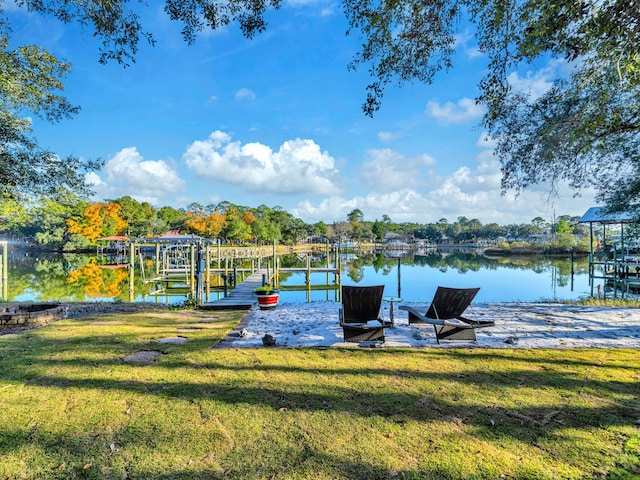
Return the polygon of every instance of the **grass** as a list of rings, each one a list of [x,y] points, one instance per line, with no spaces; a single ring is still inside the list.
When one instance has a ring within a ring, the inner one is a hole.
[[[540,350],[428,349],[421,350],[351,349],[212,349],[242,317],[233,312],[170,311],[138,314],[112,314],[65,320],[38,329],[0,337],[0,479],[382,479],[581,479],[594,478],[631,479],[640,477],[639,399],[640,357],[637,350]],[[133,364],[122,360],[129,355],[146,349],[164,352],[156,361]],[[159,339],[181,335],[189,338],[184,344],[158,343]]]
[[[590,297],[573,302],[579,305],[592,306],[601,306],[624,307],[628,308],[631,307],[635,308],[640,307],[640,300],[636,298],[608,298],[606,299],[594,297]]]

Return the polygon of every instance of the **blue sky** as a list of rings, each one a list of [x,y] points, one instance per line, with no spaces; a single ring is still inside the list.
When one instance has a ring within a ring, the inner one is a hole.
[[[245,206],[280,206],[308,223],[343,221],[349,212],[358,207],[369,221],[388,215],[393,222],[434,222],[444,217],[453,222],[460,216],[503,224],[528,222],[539,215],[550,222],[554,214],[582,215],[594,203],[592,191],[576,198],[567,190],[550,204],[544,185],[515,197],[513,192],[501,197],[499,165],[480,125],[482,110],[473,101],[488,59],[477,52],[471,31],[461,24],[452,71],[439,74],[431,86],[418,83],[387,87],[381,110],[372,119],[364,116],[361,109],[369,79],[366,66],[355,72],[346,69],[361,40],[356,31],[345,37],[347,25],[339,5],[327,0],[288,0],[279,11],[268,13],[268,30],[251,40],[244,39],[236,25],[200,34],[194,46],[184,43],[179,24],[170,21],[157,1],[144,12],[143,21],[158,42],[154,47],[142,44],[135,63],[126,69],[117,64],[99,65],[99,45],[89,29],[22,11],[5,2],[14,30],[13,42],[36,44],[73,63],[73,70],[66,80],[66,97],[82,108],[78,116],[54,125],[33,117],[34,131],[41,145],[58,153],[106,160],[105,169],[90,177],[99,199],[129,195],[157,206],[185,207],[194,202],[204,205],[226,201]],[[510,77],[514,88],[541,93],[564,66],[551,60],[530,65]]]

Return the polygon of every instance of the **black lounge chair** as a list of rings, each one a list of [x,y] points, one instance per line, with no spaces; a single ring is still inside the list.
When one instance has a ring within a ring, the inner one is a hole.
[[[344,342],[377,341],[385,341],[384,328],[391,326],[391,322],[384,322],[379,316],[384,288],[384,286],[342,286],[342,304],[339,310],[340,324],[343,328],[344,338]]]
[[[437,342],[441,340],[476,340],[475,329],[493,326],[496,324],[492,321],[474,321],[461,316],[471,303],[480,288],[461,289],[457,288],[438,287],[430,306],[414,307],[402,304],[399,309],[408,311],[410,324],[430,324],[434,326]]]

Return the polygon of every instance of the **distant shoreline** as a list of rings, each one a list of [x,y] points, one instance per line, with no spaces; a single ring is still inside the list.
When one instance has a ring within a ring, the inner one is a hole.
[[[546,250],[542,248],[533,248],[529,247],[525,248],[513,248],[491,247],[483,249],[483,254],[488,255],[498,255],[505,256],[509,255],[513,256],[524,255],[530,256],[535,255],[547,256],[552,255],[560,255],[564,256],[573,254],[577,256],[585,256],[589,254],[589,252],[581,251],[570,252],[566,251],[560,251]]]

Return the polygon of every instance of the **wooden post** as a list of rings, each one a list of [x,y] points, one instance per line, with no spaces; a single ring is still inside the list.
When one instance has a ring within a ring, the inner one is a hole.
[[[625,240],[624,235],[625,237],[624,228],[624,223],[622,222],[620,223],[621,231],[621,257],[624,262],[624,254],[625,244]]]
[[[274,238],[273,245],[273,263],[274,275],[273,282],[272,282],[274,286],[277,286],[277,258],[277,252],[276,241]]]
[[[571,291],[575,290],[574,289],[574,276],[575,272],[574,261],[574,252],[572,247],[571,254]]]
[[[325,283],[328,287],[329,283],[330,273],[328,269],[327,268],[325,279]],[[329,298],[329,291],[327,288],[326,295],[326,299],[328,302]]]
[[[134,301],[134,280],[135,258],[135,243],[131,243],[129,253],[129,301],[132,302]]]
[[[593,245],[594,237],[593,226],[593,222],[589,222],[590,230],[590,250],[588,264],[588,268],[589,276],[588,283],[591,288],[591,295],[593,298],[593,282],[594,284],[593,273],[594,251]]]
[[[2,243],[2,252],[3,250],[2,259],[2,297],[5,302],[8,301],[8,244],[6,241]]]
[[[225,258],[225,267],[223,280],[224,296],[225,297],[227,296],[228,292],[228,258]]]
[[[195,245],[191,244],[189,249],[190,257],[189,273],[190,277],[190,289],[192,297],[196,298],[196,287],[195,276],[196,266],[195,249]]]
[[[210,278],[211,274],[210,273],[210,246],[207,242],[205,249],[206,248],[205,260],[206,262],[205,268],[206,272],[206,295],[207,299],[206,300],[208,301],[210,293]]]

